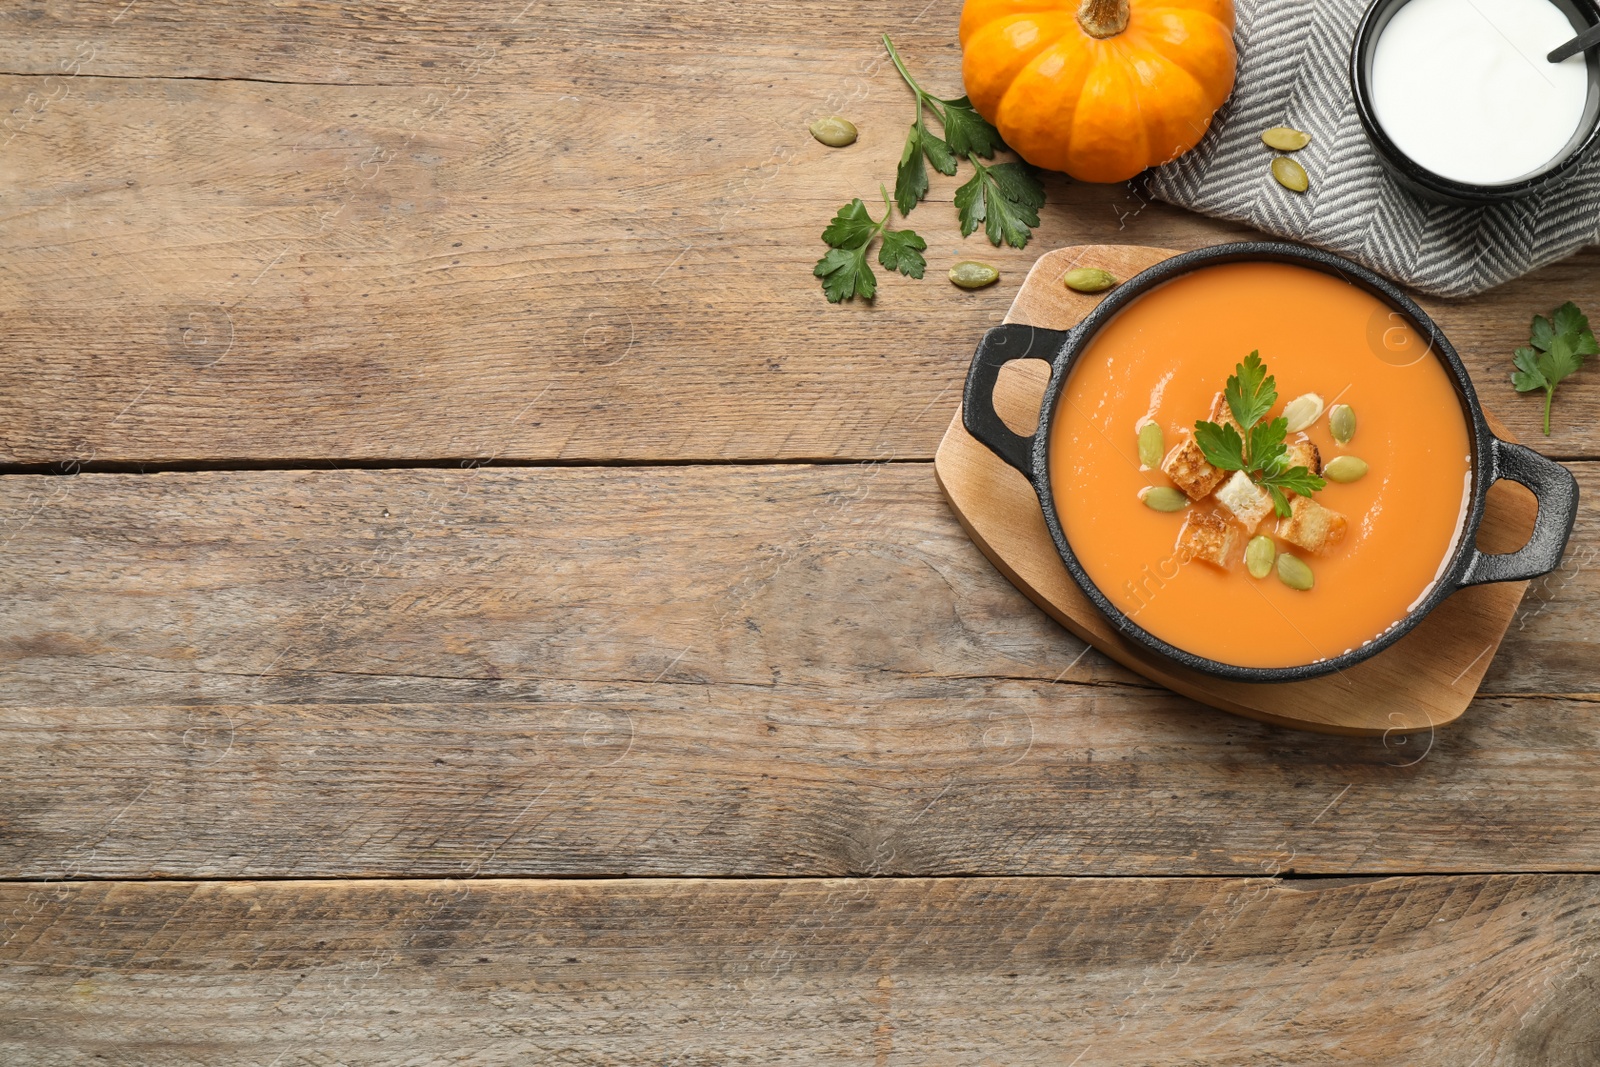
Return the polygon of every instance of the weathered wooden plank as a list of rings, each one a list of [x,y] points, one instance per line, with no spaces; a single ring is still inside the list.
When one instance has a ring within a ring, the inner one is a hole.
[[[458,873],[492,853],[491,872],[534,874],[1256,873],[1269,863],[1322,872],[1594,869],[1600,849],[1600,813],[1588,783],[1597,747],[1593,639],[1581,606],[1594,599],[1594,569],[1577,563],[1530,604],[1489,675],[1492,694],[1437,737],[1340,739],[1299,735],[1241,722],[1139,684],[1038,613],[966,542],[923,463],[862,466],[284,472],[8,477],[0,621],[0,770],[7,822],[0,873],[30,877]],[[1594,503],[1585,503],[1574,560],[1593,553]],[[1595,500],[1600,471],[1579,466],[1587,501]]]
[[[648,61],[635,77],[657,77],[708,95],[723,89],[698,66],[719,49],[729,57],[760,52],[796,62],[823,62],[855,48],[874,59],[878,34],[887,31],[906,47],[935,55],[943,73],[959,74],[958,25],[962,0],[841,0],[825,7],[796,0],[781,0],[756,6],[728,0],[684,4],[658,0],[561,4],[538,0],[460,0],[446,8],[413,0],[263,2],[230,13],[196,0],[54,0],[44,5],[0,11],[0,71],[50,75],[78,68],[88,73],[129,78],[158,76],[331,84],[447,84],[453,79],[514,81],[558,70],[581,74],[586,53],[623,54]],[[852,66],[833,73],[837,82],[862,72]]]
[[[772,43],[761,17],[742,15],[733,38],[698,32],[622,48],[565,49],[511,78],[492,64],[458,85],[297,85],[112,77],[0,77],[0,96],[22,110],[0,162],[7,225],[0,229],[0,327],[8,341],[0,388],[0,462],[137,462],[484,457],[548,460],[930,457],[960,381],[975,338],[1000,316],[1038,251],[1107,240],[1192,248],[1249,232],[1150,203],[1127,189],[1050,181],[1051,201],[1030,251],[992,250],[981,237],[959,240],[947,179],[909,221],[930,240],[928,280],[886,279],[876,308],[827,306],[810,274],[822,226],[837,206],[893,177],[908,98],[868,33],[831,34],[804,49]],[[1590,252],[1471,302],[1432,305],[1515,433],[1534,438],[1538,404],[1510,393],[1505,368],[1531,314],[1569,298],[1600,306],[1600,253]],[[1600,396],[1578,382],[1564,389],[1553,452],[1600,456]],[[862,124],[862,141],[841,153],[822,148],[804,130],[811,117],[843,108]],[[998,265],[1006,280],[981,294],[959,293],[941,278],[951,261],[976,254]],[[948,45],[924,49],[919,60],[954,92],[956,60]],[[770,24],[795,30],[800,8],[788,6]],[[129,11],[166,22],[153,3]]]
[[[1437,736],[1337,738],[1290,734],[1199,709],[1178,697],[1123,688],[978,681],[853,685],[848,691],[693,684],[566,684],[522,703],[281,705],[0,709],[1,875],[32,878],[188,877],[774,875],[1391,873],[1600,870],[1600,807],[1591,784],[1600,735],[1594,700],[1486,698]]]
[[[553,683],[668,682],[826,688],[880,678],[1057,677],[1083,649],[1000,579],[966,539],[941,499],[927,463],[825,466],[216,472],[148,475],[14,476],[0,479],[8,567],[1,569],[0,703],[112,705],[224,702],[436,701],[526,699]],[[1073,673],[1080,680],[1103,676],[1093,656]]]
[[[1258,879],[709,881],[77,884],[0,886],[9,935],[0,951],[0,1052],[8,1063],[45,1065],[88,1063],[407,1064],[1047,1063],[1171,1065],[1366,1064],[1501,1067],[1588,1063],[1600,1040],[1594,876],[1460,876],[1321,885]]]
[[[926,463],[810,466],[223,472],[149,475],[11,476],[0,481],[0,537],[9,561],[0,578],[9,609],[0,615],[0,704],[114,706],[211,702],[459,701],[525,699],[551,683],[673,682],[832,689],[874,680],[1057,679],[1084,647],[1023,600],[975,550],[945,506]],[[1583,606],[1595,596],[1600,469],[1577,463],[1584,501],[1565,570],[1535,587],[1485,683],[1487,694],[1599,692]],[[1132,680],[1136,677],[1092,654],[1073,667],[1071,681]]]

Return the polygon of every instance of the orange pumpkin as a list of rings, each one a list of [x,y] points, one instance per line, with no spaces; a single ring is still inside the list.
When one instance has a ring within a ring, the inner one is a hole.
[[[1030,163],[1090,182],[1119,182],[1192,149],[1206,131],[1214,113],[1233,90],[1237,57],[1232,35],[1235,14],[1230,0],[985,0],[966,0],[960,26],[965,87],[976,110],[997,127],[1009,146]]]

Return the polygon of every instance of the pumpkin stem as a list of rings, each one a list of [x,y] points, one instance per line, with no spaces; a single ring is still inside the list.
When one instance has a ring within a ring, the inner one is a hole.
[[[1129,23],[1130,15],[1129,0],[1083,0],[1076,15],[1077,21],[1084,32],[1098,39],[1110,38],[1123,32]]]

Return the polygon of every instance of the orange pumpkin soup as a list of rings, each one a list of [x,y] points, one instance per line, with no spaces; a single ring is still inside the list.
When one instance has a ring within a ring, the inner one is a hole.
[[[1076,361],[1064,389],[1049,442],[1050,481],[1065,535],[1086,572],[1111,603],[1156,637],[1199,656],[1242,667],[1284,667],[1333,658],[1375,639],[1403,619],[1431,588],[1447,564],[1470,502],[1470,435],[1450,374],[1407,323],[1373,295],[1330,274],[1289,264],[1258,262],[1202,267],[1139,296],[1103,327]],[[1311,499],[1345,519],[1343,537],[1312,552],[1286,541],[1273,514],[1249,532],[1211,495],[1170,514],[1141,503],[1142,489],[1175,486],[1165,472],[1141,465],[1138,432],[1148,420],[1161,426],[1164,452],[1193,437],[1196,420],[1211,420],[1214,400],[1237,365],[1255,350],[1275,380],[1278,397],[1266,419],[1281,417],[1287,404],[1307,392],[1354,410],[1358,428],[1346,444],[1334,440],[1326,411],[1304,431],[1325,463],[1345,454],[1366,462],[1366,474],[1348,483],[1329,481]],[[1314,586],[1294,589],[1273,571],[1253,578],[1245,566],[1245,546],[1253,534],[1271,536],[1278,553],[1289,552],[1312,569]],[[1186,519],[1208,516],[1229,522],[1228,550],[1218,566],[1177,548]]]

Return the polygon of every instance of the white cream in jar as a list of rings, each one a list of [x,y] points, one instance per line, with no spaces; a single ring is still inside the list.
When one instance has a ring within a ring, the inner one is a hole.
[[[1547,0],[1411,0],[1397,10],[1381,33],[1374,52],[1370,76],[1371,106],[1379,124],[1398,149],[1425,169],[1446,178],[1477,185],[1505,184],[1541,170],[1563,153],[1581,123],[1590,86],[1583,53],[1556,65],[1545,56],[1577,33],[1565,14]]]

